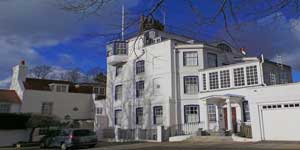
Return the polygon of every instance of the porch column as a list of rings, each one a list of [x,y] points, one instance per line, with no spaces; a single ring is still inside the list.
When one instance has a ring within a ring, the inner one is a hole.
[[[227,107],[227,118],[228,130],[231,131],[232,131],[233,127],[232,122],[232,116],[231,103],[230,98],[228,98],[226,99]]]
[[[216,104],[216,121],[218,129],[219,131],[220,129],[220,124],[219,111],[219,106],[220,105]]]
[[[240,109],[241,113],[241,123],[245,122],[244,121],[244,111],[243,102],[239,102]]]
[[[209,130],[209,126],[208,113],[208,107],[207,109],[208,105],[207,107],[207,102],[204,102],[204,107],[205,119],[204,126],[204,130],[208,131]]]

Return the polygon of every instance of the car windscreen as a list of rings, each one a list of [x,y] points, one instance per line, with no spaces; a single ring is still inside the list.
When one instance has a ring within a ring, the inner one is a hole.
[[[94,133],[92,131],[88,130],[74,130],[73,133],[74,136],[85,136],[94,135]]]

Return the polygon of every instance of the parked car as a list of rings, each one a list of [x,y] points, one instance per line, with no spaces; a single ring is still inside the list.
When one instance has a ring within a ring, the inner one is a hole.
[[[54,137],[58,136],[62,130],[57,129],[55,130],[51,130],[47,131],[47,133],[41,138],[40,143],[40,148],[44,148],[53,147],[53,143],[52,145],[54,138]]]
[[[88,148],[94,147],[97,143],[97,138],[95,132],[92,131],[87,129],[62,129],[64,130],[60,130],[59,133],[47,136],[44,137],[41,141],[41,148],[50,147],[59,147],[63,150],[76,147],[90,147]]]

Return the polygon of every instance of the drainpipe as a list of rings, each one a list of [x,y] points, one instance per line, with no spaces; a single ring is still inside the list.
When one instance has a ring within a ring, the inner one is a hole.
[[[263,54],[261,54],[261,58],[260,67],[261,77],[262,85],[265,86],[266,86],[265,82],[264,81],[264,77],[263,68],[264,58]]]
[[[174,83],[175,89],[174,94],[175,94],[174,98],[175,104],[175,124],[179,124],[178,121],[178,113],[177,115],[178,111],[178,107],[177,109],[178,105],[178,98],[177,91],[178,93],[177,89],[178,91],[177,80],[177,70],[176,55],[176,50],[178,49],[174,48],[173,53],[173,62],[172,60],[173,65],[174,77],[175,78]],[[180,113],[181,115],[181,112]]]
[[[133,80],[132,84],[133,82],[133,88],[132,88],[133,90],[132,95],[133,93],[133,97],[132,112],[132,123],[134,128],[136,129],[136,126],[134,118],[136,117],[133,117],[134,116],[136,101],[136,95],[135,91],[136,93],[135,87],[136,89],[135,83],[136,85],[136,67],[135,62],[145,54],[145,52],[143,48],[142,52],[143,53],[137,56],[136,57],[133,61],[133,77],[132,82]],[[133,51],[135,51],[136,43],[138,41],[141,39],[142,39],[144,38],[140,38],[139,39],[140,35],[138,35],[136,40],[134,42],[133,47]]]

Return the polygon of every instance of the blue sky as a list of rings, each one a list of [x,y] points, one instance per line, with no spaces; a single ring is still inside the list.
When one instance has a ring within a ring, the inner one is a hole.
[[[0,14],[7,14],[0,16],[0,87],[6,87],[10,80],[11,72],[11,68],[24,58],[30,67],[41,64],[51,65],[62,70],[66,70],[74,68],[79,68],[82,72],[86,72],[95,67],[105,69],[106,65],[105,48],[106,42],[115,37],[112,36],[95,36],[99,34],[117,33],[120,32],[121,15],[120,11],[122,1],[114,1],[103,8],[98,15],[86,16],[62,10],[59,5],[50,0],[11,0],[7,1],[0,1]],[[247,53],[251,56],[259,56],[262,52],[268,59],[274,59],[276,55],[282,55],[284,63],[290,65],[294,68],[293,73],[295,81],[299,81],[300,57],[300,18],[296,18],[289,12],[284,10],[256,19],[246,13],[238,13],[237,17],[240,22],[239,27],[234,23],[232,18],[229,18],[229,28],[232,34],[236,39],[236,47],[246,47]],[[222,17],[217,17],[215,24],[204,25],[197,12],[193,11],[187,1],[183,0],[174,1],[172,0],[166,0],[162,8],[153,15],[162,21],[165,13],[166,29],[175,32],[188,35],[205,41],[226,40],[233,42],[224,31],[224,26]],[[126,12],[126,22],[128,23],[134,20],[146,10],[150,8],[157,0],[125,0]],[[208,0],[202,1],[192,1],[195,7],[201,11],[201,15],[206,16],[213,16],[217,11],[219,6],[214,1]],[[137,30],[137,23],[125,32],[131,33]]]

